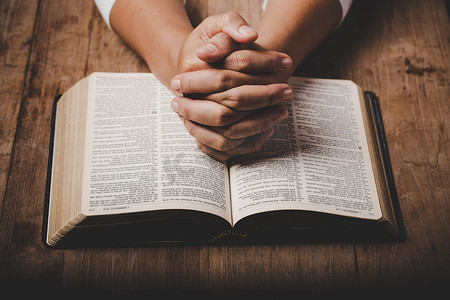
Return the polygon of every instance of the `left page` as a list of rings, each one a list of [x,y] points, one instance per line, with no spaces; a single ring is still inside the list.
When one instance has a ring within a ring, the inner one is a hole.
[[[185,129],[182,123],[169,106],[174,94],[161,83],[150,73],[93,73],[89,78],[89,97],[87,123],[82,212],[86,215],[94,215],[124,213],[153,210],[172,209],[185,209],[201,211],[217,215],[231,222],[231,213],[229,195],[228,171],[225,164],[220,163],[204,154],[197,148],[195,141]]]

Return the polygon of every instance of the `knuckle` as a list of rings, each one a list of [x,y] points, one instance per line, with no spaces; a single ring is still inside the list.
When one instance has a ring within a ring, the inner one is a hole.
[[[200,150],[206,154],[208,154],[209,150],[207,146],[198,141],[197,142],[197,146]]]
[[[230,122],[232,122],[234,118],[234,114],[233,111],[225,107],[222,107],[219,112],[217,116],[217,120],[218,126],[224,126],[230,124]]]
[[[237,92],[237,91],[232,89],[232,90],[227,91],[225,95],[225,99],[222,102],[228,107],[232,109],[238,109],[240,106],[241,101],[242,103],[242,97],[241,93]]]
[[[231,47],[235,44],[235,42],[231,36],[226,33],[222,32],[220,32],[215,36],[219,38],[223,45],[227,45],[224,47],[227,48],[229,51]]]
[[[268,96],[267,103],[269,106],[273,105],[277,103],[279,98],[278,91],[276,88],[272,88],[269,93]]]
[[[190,104],[188,103],[184,103],[180,105],[179,106],[179,112],[185,119],[190,120],[191,118],[190,108]]]
[[[216,80],[218,86],[217,87],[218,90],[225,90],[229,89],[232,85],[233,80],[231,75],[229,71],[224,71],[219,73],[218,74],[218,80]]]
[[[222,21],[224,25],[232,23],[232,22],[238,18],[242,18],[241,17],[237,12],[233,11],[229,11],[229,12],[224,13],[222,17]]]
[[[263,141],[256,143],[249,149],[251,153],[259,151],[262,147],[264,143],[264,141]]]
[[[187,122],[186,121],[185,126],[190,135],[195,137],[197,132],[196,128],[191,123]]]
[[[264,138],[264,134],[260,134],[257,136],[253,137],[251,143],[250,142],[247,149],[249,152],[249,153],[258,151],[259,150],[260,150],[263,145],[265,141]]]
[[[234,127],[235,126],[224,126],[221,131],[222,135],[228,138],[232,138],[236,136],[236,131]]]
[[[231,148],[230,142],[226,137],[219,135],[218,134],[214,142],[214,148],[219,151],[226,151]]]
[[[269,54],[270,54],[268,60],[268,64],[269,62],[270,66],[274,67],[279,65],[279,59],[277,54],[275,53],[277,52],[270,51]]]
[[[179,67],[182,74],[183,73],[197,70],[197,65],[193,60],[189,59],[185,60],[184,60],[179,63]]]
[[[215,159],[222,162],[226,162],[231,156],[227,154],[224,152],[217,151],[197,141],[197,147],[204,153],[209,156],[210,156]]]
[[[261,124],[259,130],[260,128],[259,132],[263,132],[269,129],[273,126],[273,122],[270,120],[265,119]]]
[[[245,142],[239,146],[235,148],[228,150],[227,153],[230,154],[236,155],[237,154],[241,155],[244,154],[248,154],[253,153],[261,149],[262,145],[264,144],[264,140],[263,139],[262,140],[260,135],[255,135],[257,136],[253,136],[246,138]]]
[[[247,55],[242,51],[237,51],[239,52],[234,52],[230,57],[230,68],[232,68],[238,71],[242,71],[247,69],[252,63],[252,61],[251,56]]]

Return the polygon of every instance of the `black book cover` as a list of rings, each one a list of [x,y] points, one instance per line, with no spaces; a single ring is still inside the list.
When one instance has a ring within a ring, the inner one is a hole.
[[[262,231],[258,234],[254,236],[248,236],[245,234],[239,234],[232,229],[226,232],[222,232],[210,240],[207,244],[213,245],[232,244],[260,244],[283,243],[320,242],[400,242],[406,241],[406,237],[393,175],[381,114],[378,97],[372,92],[364,92],[371,103],[378,138],[381,150],[381,155],[383,162],[389,190],[399,231],[399,235],[395,237],[388,237],[383,234],[377,234],[377,231],[370,234],[350,230],[345,232],[340,229],[333,230],[328,227],[272,227]],[[123,243],[119,242],[113,245],[109,244],[105,245],[98,244],[94,245],[76,245],[63,243],[54,247],[47,244],[47,235],[49,211],[49,205],[51,182],[53,155],[55,125],[57,104],[62,95],[55,96],[52,113],[51,128],[49,147],[49,152],[44,209],[42,231],[42,241],[47,247],[56,248],[106,247],[142,246],[161,245],[196,245],[191,241],[167,241],[163,242],[153,241],[130,241]]]

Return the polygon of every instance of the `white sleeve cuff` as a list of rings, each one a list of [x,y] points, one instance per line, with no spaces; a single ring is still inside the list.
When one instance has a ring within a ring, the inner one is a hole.
[[[340,24],[341,24],[348,12],[353,1],[354,0],[339,0],[340,3],[342,8],[342,15]]]
[[[112,30],[110,23],[110,15],[112,8],[116,1],[117,0],[94,0],[97,7],[104,20],[108,27]],[[340,22],[339,25],[341,24],[348,12],[353,0],[339,0],[340,3],[342,8],[342,17]],[[264,11],[265,11],[268,0],[264,0],[262,7]],[[182,1],[185,2],[186,0]]]
[[[100,13],[108,27],[112,30],[110,23],[110,16],[112,8],[114,5],[116,1],[117,0],[94,0],[97,7]],[[186,0],[183,0],[183,3],[186,4]]]
[[[116,0],[94,0],[97,7],[104,20],[108,27],[112,30],[110,23],[110,16],[112,8]]]

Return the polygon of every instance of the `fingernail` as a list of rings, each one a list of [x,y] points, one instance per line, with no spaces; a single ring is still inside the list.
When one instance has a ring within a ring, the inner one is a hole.
[[[174,112],[178,113],[178,102],[175,100],[173,100],[171,104],[171,107]]]
[[[293,93],[291,89],[285,89],[283,92],[282,96],[284,100],[288,100],[292,98],[293,94]]]
[[[290,69],[292,65],[292,60],[289,58],[283,58],[282,61],[282,68],[285,69]]]
[[[170,82],[172,83],[170,84],[172,89],[177,91],[181,91],[181,81],[178,79],[174,79]]]
[[[200,50],[200,51],[204,51],[204,52],[212,54],[212,53],[216,52],[217,48],[216,46],[210,43],[207,43],[207,44],[203,46]]]
[[[240,27],[239,27],[238,31],[243,35],[252,35],[256,34],[256,31],[252,28],[250,26],[244,25]]]

